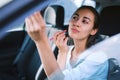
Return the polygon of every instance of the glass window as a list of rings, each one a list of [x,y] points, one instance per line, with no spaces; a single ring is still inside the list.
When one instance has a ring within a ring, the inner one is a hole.
[[[85,0],[83,4],[83,5],[87,5],[92,6],[95,8],[96,6],[96,2],[92,0]]]
[[[65,10],[65,18],[64,23],[65,25],[68,24],[69,21],[72,15],[76,9],[82,5],[89,5],[95,7],[95,2],[92,0],[60,0],[56,1],[55,3],[53,3],[49,5],[54,5],[55,4],[63,6]]]
[[[7,4],[11,2],[13,0],[0,0],[0,8]]]

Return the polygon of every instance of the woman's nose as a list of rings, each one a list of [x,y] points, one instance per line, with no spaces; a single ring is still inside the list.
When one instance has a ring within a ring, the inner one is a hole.
[[[79,19],[75,21],[72,23],[78,27],[80,27],[81,23],[81,20]]]

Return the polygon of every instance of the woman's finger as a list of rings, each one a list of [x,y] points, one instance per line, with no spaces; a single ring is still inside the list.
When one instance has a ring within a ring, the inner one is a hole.
[[[65,35],[66,34],[63,33],[59,34],[59,36],[57,38],[58,41],[62,43],[64,41]]]
[[[64,40],[64,44],[68,45],[67,44],[68,38],[67,36]]]
[[[32,18],[33,15],[31,15],[28,20],[29,24],[29,28],[32,33],[34,30],[34,24],[35,24],[33,19]]]
[[[28,32],[30,33],[31,31],[32,24],[33,24],[30,17],[29,17],[27,18],[26,19],[26,27]]]
[[[56,40],[59,35],[66,32],[66,30],[62,31],[59,31],[54,34],[54,40]]]
[[[25,19],[26,30],[29,31],[30,29],[29,30],[29,25],[28,18]]]
[[[37,19],[41,29],[45,28],[45,24],[46,25],[44,20],[43,20],[42,16],[40,12],[36,12],[35,15],[36,19]]]
[[[34,14],[32,17],[31,15],[31,19],[33,24],[32,26],[34,27],[30,28],[34,30],[32,31],[36,31],[40,30],[40,27],[39,22],[35,16]]]

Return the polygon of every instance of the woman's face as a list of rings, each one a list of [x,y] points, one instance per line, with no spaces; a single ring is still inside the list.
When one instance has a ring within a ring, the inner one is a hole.
[[[69,27],[69,31],[68,31],[71,38],[76,39],[82,40],[87,39],[89,35],[94,35],[95,34],[97,30],[95,29],[93,29],[94,23],[94,14],[88,9],[82,9],[78,10],[75,14],[74,13],[70,20]]]

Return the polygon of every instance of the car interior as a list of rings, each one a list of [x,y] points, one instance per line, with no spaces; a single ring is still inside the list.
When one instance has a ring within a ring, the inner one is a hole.
[[[25,29],[25,25],[26,26],[24,22],[20,25],[20,30],[15,29],[13,30],[14,27],[11,29],[7,31],[0,33],[4,34],[4,38],[1,34],[2,37],[0,37],[0,80],[44,80],[47,78],[45,73],[40,59],[39,54],[36,47],[34,42],[33,41],[28,35]],[[118,0],[106,0],[108,1],[100,0],[92,0],[96,2],[96,10],[99,12],[100,16],[100,20],[101,20],[99,33],[100,33],[99,37],[95,40],[98,42],[102,41],[106,39],[119,33],[120,33],[120,26],[119,22],[120,16],[120,1]],[[64,6],[55,4],[48,5],[50,4],[48,2],[42,11],[42,13],[43,17],[46,23],[47,30],[46,32],[49,40],[54,34],[54,33],[60,30],[67,30],[69,25],[64,23],[65,21],[65,14],[66,12]],[[108,59],[109,63],[109,67],[107,80],[120,80],[120,66],[118,63],[117,59],[113,58],[109,58],[111,59]],[[40,4],[37,3],[33,3],[35,4],[29,8],[34,10],[32,11],[29,11],[28,7],[32,3],[28,2],[28,4],[26,3],[25,9],[22,10],[26,10],[30,13],[22,13],[26,15],[24,15],[22,15],[22,21],[24,16],[25,18],[27,14],[33,13],[36,10],[38,10],[37,6],[34,5],[38,5]],[[2,26],[0,29],[4,30],[3,29],[3,27],[5,27],[11,24],[13,25],[14,24],[10,22],[9,21],[11,17],[7,17],[9,18],[3,18],[3,21],[0,21],[0,23]],[[51,39],[50,41],[50,45],[55,56],[57,59],[58,49],[55,45]],[[68,45],[74,45],[72,39],[69,39],[68,41]],[[17,23],[21,24],[19,19]],[[14,17],[12,20],[15,22]],[[15,26],[17,26],[14,28],[19,27],[19,26],[14,25]],[[66,36],[70,36],[67,34],[66,32]],[[44,0],[41,1],[40,3],[41,4],[42,1],[44,2]],[[84,0],[83,0],[83,4],[84,2]],[[13,16],[15,14],[14,12]],[[18,18],[19,17],[15,18],[18,19]]]

